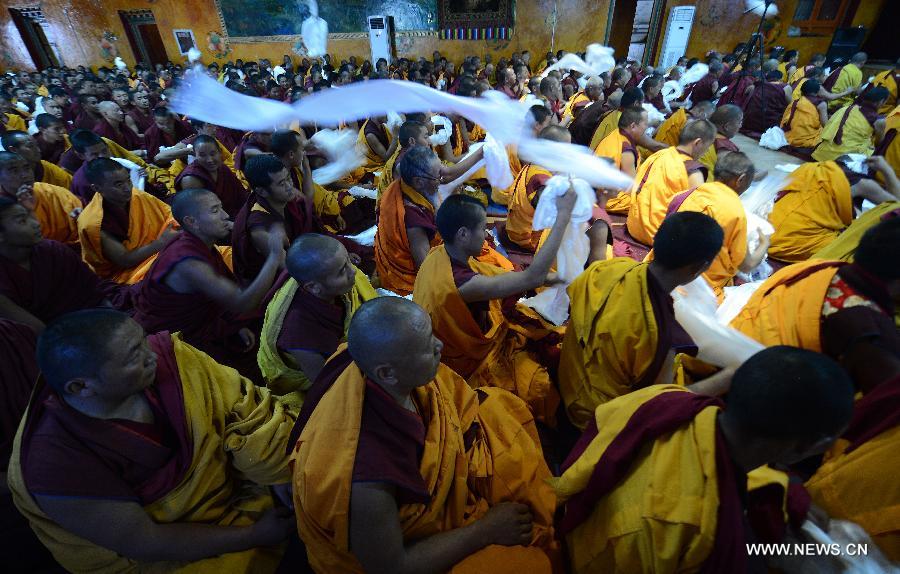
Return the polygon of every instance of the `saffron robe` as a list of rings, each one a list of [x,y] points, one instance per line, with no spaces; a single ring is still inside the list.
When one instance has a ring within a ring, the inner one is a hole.
[[[6,113],[4,125],[7,131],[27,131],[27,126],[22,116],[16,113]]]
[[[440,360],[463,377],[472,388],[490,386],[508,390],[526,402],[535,418],[552,426],[559,401],[559,396],[550,379],[547,371],[526,348],[530,339],[549,334],[546,330],[530,329],[507,319],[502,312],[502,300],[487,301],[486,317],[482,325],[462,298],[455,282],[450,258],[444,246],[440,245],[431,251],[419,270],[413,292],[413,300],[424,308],[431,317],[434,334],[445,344]],[[468,263],[470,270],[476,274],[495,276],[508,270],[471,259]]]
[[[674,147],[669,147],[653,154],[644,161],[636,175],[636,185],[632,191],[632,204],[626,221],[628,231],[637,241],[649,245],[653,243],[653,238],[666,215],[668,206],[674,196],[689,188],[689,171],[706,170],[688,155]]]
[[[533,220],[535,212],[535,197],[553,174],[536,165],[526,165],[520,172],[515,180],[506,225],[506,232],[510,240],[527,251],[536,252],[538,247],[541,232],[533,229]]]
[[[100,194],[95,194],[78,219],[78,230],[82,255],[85,262],[99,277],[123,284],[133,284],[142,280],[156,259],[158,254],[153,255],[134,267],[125,269],[117,266],[104,255],[101,242],[101,230],[110,233],[110,228],[124,231],[126,236],[115,237],[129,250],[140,248],[158,239],[168,225],[174,224],[170,207],[160,200],[140,190],[132,189],[132,197],[126,211],[118,209],[106,202]]]
[[[828,260],[849,262],[853,261],[855,252],[862,237],[868,230],[881,222],[894,217],[900,217],[900,201],[889,201],[878,205],[859,216],[834,240],[830,242],[827,246],[813,255],[814,259]]]
[[[768,252],[770,256],[776,259],[793,263],[807,260],[838,237],[853,220],[853,207],[849,180],[837,163],[830,162],[804,163],[793,172],[785,188],[779,193],[768,219],[775,229]]]
[[[790,103],[784,91],[785,84],[780,82],[758,81],[744,108],[745,113],[742,131],[762,134],[770,128],[778,125],[789,103]]]
[[[581,108],[592,102],[582,89],[573,94],[564,107],[562,113],[561,123],[567,125],[574,120],[576,113],[581,111]]]
[[[616,109],[605,115],[598,125],[591,138],[589,146],[592,149],[596,149],[599,144],[610,134],[618,130],[618,123],[621,116],[621,110]]]
[[[655,140],[673,147],[678,145],[681,132],[686,124],[688,119],[688,115],[684,108],[679,108],[659,126],[654,137]]]
[[[730,139],[721,134],[717,133],[713,145],[708,148],[698,160],[707,170],[706,181],[710,182],[714,181],[714,168],[719,156],[720,152],[731,152],[740,151],[737,145]]]
[[[900,106],[897,106],[885,119],[885,132],[882,140],[877,147],[874,154],[883,156],[885,159],[894,170],[895,174],[900,173]],[[879,173],[876,178],[884,185],[883,176]]]
[[[195,161],[182,170],[175,179],[174,184],[177,190],[183,190],[182,180],[187,176],[192,176],[203,181],[207,190],[211,191],[219,198],[226,213],[234,218],[247,200],[248,192],[246,188],[231,169],[225,164],[220,165],[215,178],[202,166]]]
[[[123,421],[94,419],[72,409],[47,388],[37,391],[19,428],[10,465],[10,485],[17,507],[28,519],[33,530],[66,569],[73,572],[117,572],[147,569],[150,565],[132,561],[64,530],[42,512],[30,494],[52,487],[50,494],[79,497],[102,497],[137,501],[156,523],[200,523],[227,526],[249,526],[274,503],[271,495],[258,485],[282,484],[291,478],[284,453],[296,414],[273,398],[268,391],[255,385],[184,342],[180,335],[163,333],[147,338],[158,359],[156,384],[145,393],[153,394],[157,421],[171,427],[174,437],[165,445]],[[274,572],[280,560],[281,549],[268,547],[221,555],[192,563],[152,564],[165,571],[196,572]],[[35,442],[51,447],[38,453],[28,447]],[[128,482],[139,475],[147,479],[142,482]],[[54,476],[53,484],[38,485]]]
[[[44,238],[65,243],[76,243],[78,239],[76,219],[77,215],[72,215],[74,211],[82,208],[81,201],[65,188],[40,182],[35,182],[32,194],[34,202],[33,213],[40,223],[42,232]],[[0,191],[0,196],[7,196],[15,200],[15,196],[9,196]]]
[[[880,107],[878,111],[880,115],[888,115],[898,104],[898,87],[900,87],[900,71],[895,70],[887,70],[877,74],[871,84],[871,88],[878,87],[885,87],[888,91],[889,95],[884,104]]]
[[[806,96],[802,96],[792,103],[785,111],[781,120],[781,127],[789,144],[796,148],[812,148],[819,144],[823,128],[818,110],[815,104]]]
[[[835,94],[840,93],[852,88],[854,90],[862,84],[863,78],[863,71],[852,62],[840,67],[832,72],[823,84],[824,87]],[[829,103],[829,109],[832,110],[848,105],[855,99],[855,94],[851,94],[835,100]]]
[[[821,162],[833,160],[844,154],[859,154],[870,155],[874,152],[873,143],[874,130],[872,124],[863,112],[859,104],[853,103],[840,109],[831,116],[823,129],[821,136],[822,141],[812,153],[813,159]]]
[[[508,573],[519,572],[549,573],[557,550],[552,527],[555,498],[547,483],[551,473],[544,462],[533,418],[521,400],[502,389],[484,388],[472,391],[450,368],[440,364],[434,380],[412,392],[420,422],[367,380],[343,349],[329,363],[311,390],[294,432],[299,435],[291,457],[294,497],[299,533],[305,544],[310,564],[316,572],[364,572],[349,548],[350,493],[355,477],[394,483],[400,493],[409,493],[409,501],[398,500],[399,517],[405,540],[411,541],[471,524],[499,502],[514,501],[529,505],[535,524],[531,546],[489,546],[465,559],[450,570],[455,574],[482,572]],[[398,448],[388,449],[380,446],[386,442],[402,445],[403,460],[382,463],[389,470],[404,469],[381,479],[376,469],[369,469],[362,478],[358,465],[366,456],[365,446],[373,444],[390,457],[399,458]],[[419,472],[410,474],[407,469],[418,466]]]
[[[147,186],[144,190],[158,197],[162,197],[174,193],[174,179],[168,170],[146,162],[141,158],[108,139],[102,138],[108,147],[111,157],[127,159],[145,169],[147,173]],[[85,205],[89,202],[93,195],[83,169],[85,165],[82,159],[75,154],[74,148],[69,148],[62,156],[60,160],[60,166],[73,173],[72,192],[80,198]]]
[[[634,158],[635,169],[639,169],[641,162],[641,154],[636,143],[622,129],[617,129],[602,140],[594,150],[594,155],[612,159],[616,168],[621,170],[623,154],[630,153]],[[609,199],[606,205],[606,211],[610,213],[627,213],[631,205],[631,197],[630,190],[620,191],[615,197]]]
[[[45,160],[41,160],[35,169],[35,181],[40,182],[70,190],[73,179],[72,175],[63,169]]]

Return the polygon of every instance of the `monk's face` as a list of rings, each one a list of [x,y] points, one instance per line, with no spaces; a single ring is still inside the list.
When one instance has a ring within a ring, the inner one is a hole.
[[[41,154],[40,149],[32,136],[28,135],[19,135],[14,138],[13,143],[9,146],[8,151],[19,154],[31,165],[35,165],[41,161]]]
[[[63,141],[66,133],[65,126],[61,123],[56,123],[40,130],[41,135],[44,141],[49,144],[55,144]]]
[[[53,96],[52,101],[60,106],[61,108],[69,104],[69,98],[63,94],[58,96]],[[46,110],[46,103],[45,108]]]
[[[34,246],[42,240],[41,226],[33,212],[20,205],[14,205],[0,214],[0,246],[21,248]]]
[[[427,126],[418,130],[418,132],[416,136],[409,145],[412,146],[431,146],[429,139],[430,134]]]
[[[127,92],[121,89],[113,90],[112,95],[113,101],[123,109],[126,109],[129,105],[129,96]]]
[[[150,104],[149,100],[149,96],[147,92],[143,91],[139,91],[134,95],[133,100],[135,106],[139,108],[144,110],[148,109]]]
[[[263,197],[279,204],[284,204],[288,203],[296,198],[298,191],[294,188],[289,169],[285,168],[281,170],[270,174],[270,184],[268,189],[258,191]]]
[[[85,162],[89,162],[97,158],[106,158],[110,157],[110,153],[105,141],[89,147],[81,154]]]
[[[734,120],[730,122],[725,123],[721,128],[722,134],[729,138],[734,137],[739,132],[742,127],[743,123],[743,114],[742,114]]]
[[[315,288],[319,291],[316,296],[329,300],[350,293],[355,283],[356,269],[350,260],[348,252],[342,245],[338,245],[332,257],[322,264],[324,280],[316,282]]]
[[[124,121],[124,113],[121,107],[113,102],[104,102],[98,106],[98,110],[103,118],[115,127]]]
[[[90,95],[82,98],[81,103],[82,107],[89,113],[96,113],[98,100],[96,96]]]
[[[105,351],[108,358],[95,376],[87,380],[84,386],[95,396],[111,402],[124,400],[150,387],[155,382],[157,367],[157,356],[147,343],[145,333],[138,323],[130,319],[109,335],[109,344]]]
[[[174,130],[174,118],[170,113],[165,115],[154,115],[153,119],[156,126],[163,131],[170,132]]]
[[[35,181],[34,170],[32,165],[22,157],[18,157],[7,161],[0,169],[0,187],[9,196],[15,197],[19,189],[23,186],[29,186],[33,185]]]
[[[43,102],[43,107],[45,112],[54,116],[58,118],[62,118],[63,112],[62,107],[53,99],[45,99]]]
[[[208,193],[197,198],[198,206],[193,217],[185,218],[186,227],[190,226],[192,232],[199,236],[220,241],[230,237],[233,225],[224,209],[218,197],[212,193]]]
[[[486,213],[483,209],[478,223],[471,228],[465,228],[460,230],[457,235],[457,240],[463,242],[461,246],[469,256],[476,256],[480,254],[487,234],[486,217]]]
[[[206,170],[211,173],[217,173],[223,162],[222,156],[218,146],[210,143],[203,143],[194,147],[195,162]]]
[[[132,199],[132,186],[129,171],[123,168],[106,174],[100,184],[92,184],[91,186],[95,193],[100,193],[104,200],[108,201],[116,205],[124,206]]]

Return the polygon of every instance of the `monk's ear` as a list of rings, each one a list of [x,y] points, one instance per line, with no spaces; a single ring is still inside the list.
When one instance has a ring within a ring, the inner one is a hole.
[[[92,396],[95,394],[87,383],[85,379],[78,378],[67,381],[63,386],[65,393],[78,397],[85,397]]]
[[[312,281],[307,281],[302,284],[302,287],[308,292],[312,294],[317,296],[321,294],[322,287],[320,283]]]
[[[373,373],[377,379],[377,383],[392,385],[397,382],[397,374],[395,368],[389,364],[379,364],[373,369]]]

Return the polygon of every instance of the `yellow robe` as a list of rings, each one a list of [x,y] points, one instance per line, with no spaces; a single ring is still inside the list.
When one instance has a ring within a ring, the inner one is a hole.
[[[628,139],[619,128],[605,137],[597,146],[594,150],[594,156],[606,157],[612,159],[616,168],[621,170],[623,150],[623,147],[630,143]],[[618,195],[609,199],[606,205],[606,211],[609,213],[618,213],[622,214],[627,213],[631,205],[631,194],[629,190],[618,192]],[[638,146],[634,144],[635,162],[635,167],[636,171],[640,167],[642,159]]]
[[[653,239],[666,214],[668,206],[674,196],[689,188],[689,176],[684,163],[691,158],[674,147],[669,147],[653,154],[643,162],[635,177],[636,186],[632,190],[632,205],[626,222],[628,231],[636,240],[648,245],[652,245]]]
[[[812,153],[813,159],[817,161],[826,161],[833,160],[844,154],[859,154],[870,155],[874,152],[873,141],[874,129],[856,104],[849,104],[833,114],[824,127],[821,134],[821,143]],[[835,142],[840,125],[844,121],[841,143]]]
[[[768,219],[775,229],[768,252],[773,258],[793,263],[807,260],[837,238],[844,229],[852,223],[853,209],[850,184],[840,167],[834,162],[804,163],[792,173],[781,198],[776,201]]]
[[[158,167],[145,161],[124,148],[112,140],[105,138],[101,138],[106,143],[112,157],[116,157],[126,159],[138,165],[146,170],[148,183],[165,188],[170,196],[176,192],[174,185],[175,176],[167,169]]]
[[[277,341],[283,327],[285,318],[299,287],[295,279],[289,278],[275,294],[266,309],[257,358],[260,370],[270,391],[277,396],[291,395],[301,404],[306,392],[312,383],[301,370],[287,364],[277,348]],[[378,296],[368,278],[357,268],[355,283],[351,291],[341,297],[345,309],[344,328],[345,335],[355,311],[365,302]]]
[[[673,147],[678,145],[681,132],[686,124],[688,119],[688,115],[684,108],[680,108],[660,125],[654,137],[655,140]]]
[[[786,108],[781,120],[780,125],[785,132],[786,139],[790,145],[799,148],[813,148],[821,141],[822,130],[821,119],[817,107],[806,97],[802,96]]]
[[[22,116],[16,113],[6,113],[5,116],[6,117],[5,126],[7,131],[27,131],[27,126]]]
[[[621,116],[621,110],[613,110],[605,115],[596,129],[592,137],[589,147],[592,149],[596,149],[600,142],[610,134],[618,129],[618,123]]]
[[[516,146],[512,145],[507,146],[507,153],[509,160],[510,171],[515,179],[511,185],[505,189],[491,188],[491,201],[500,205],[507,206],[511,200],[516,186],[516,181],[519,175],[523,171],[523,166],[518,156]]]
[[[596,504],[589,517],[566,536],[571,569],[574,574],[609,572],[628,574],[691,572],[697,572],[714,549],[719,499],[716,458],[716,418],[720,408],[711,405],[699,413],[692,423],[683,426],[639,452],[626,478]],[[599,432],[584,452],[556,482],[556,490],[561,503],[585,489],[597,463],[639,407],[662,393],[688,391],[673,385],[655,385],[631,393],[599,406],[594,414]]]
[[[898,105],[898,85],[897,81],[896,70],[887,70],[876,75],[872,83],[872,87],[884,87],[888,90],[889,94],[888,98],[878,111],[880,115],[886,115]]]
[[[698,160],[707,170],[706,182],[714,182],[714,167],[718,160],[718,153],[717,144],[720,142],[727,142],[733,144],[733,142],[728,138],[721,134],[717,133],[714,143],[710,146]]]
[[[425,428],[425,439],[419,469],[431,496],[426,504],[401,504],[398,513],[405,541],[411,541],[465,526],[484,516],[491,506],[509,500],[529,505],[535,524],[530,547],[492,545],[464,559],[451,570],[453,574],[490,572],[494,574],[548,573],[557,550],[552,527],[555,497],[548,483],[550,473],[543,458],[534,422],[523,401],[500,389],[472,390],[449,368],[441,364],[433,381],[413,391],[412,397]],[[299,533],[306,546],[309,560],[316,573],[363,573],[362,568],[349,549],[350,497],[365,389],[364,375],[355,364],[348,366],[318,404],[297,441],[292,458],[294,497]],[[470,448],[466,450],[464,437],[473,434]]]
[[[72,185],[73,175],[62,168],[45,160],[40,160],[43,170],[41,182],[70,190]]]
[[[855,252],[862,237],[869,229],[880,223],[883,216],[892,211],[900,209],[900,201],[889,201],[878,205],[859,216],[834,240],[830,242],[827,246],[813,255],[813,259],[853,262]]]
[[[420,305],[430,314],[434,333],[444,344],[441,361],[463,377],[474,389],[484,386],[499,387],[511,392],[526,402],[537,419],[552,425],[559,402],[559,397],[546,370],[526,349],[530,336],[546,335],[547,331],[530,330],[507,319],[502,312],[500,300],[491,300],[489,305],[487,330],[483,332],[460,295],[453,278],[450,257],[442,244],[432,250],[420,268],[413,291],[413,300]],[[494,276],[508,271],[470,258],[469,265],[474,272],[488,276]]]
[[[525,249],[533,252],[537,250],[541,232],[532,230],[535,207],[532,203],[535,194],[529,195],[528,184],[533,177],[540,175],[550,177],[552,173],[536,165],[525,165],[512,184],[514,188],[509,205],[509,212],[506,224],[506,232],[511,241]]]
[[[887,149],[879,151],[888,163],[893,169],[896,174],[900,174],[900,106],[896,106],[888,115],[885,119],[885,138],[893,136],[892,141],[887,145]],[[884,185],[885,184],[883,176],[879,173],[876,178]]]
[[[273,506],[273,499],[266,489],[257,485],[281,484],[290,481],[290,472],[285,454],[296,413],[282,406],[266,389],[256,386],[232,369],[218,364],[208,356],[183,342],[179,334],[173,334],[172,339],[184,396],[186,419],[193,442],[191,464],[182,483],[165,495],[144,508],[155,523],[198,523],[223,526],[248,526],[255,522],[261,513]],[[15,504],[28,519],[31,527],[65,569],[72,572],[108,573],[150,571],[208,574],[240,572],[275,572],[281,557],[280,548],[264,547],[214,557],[192,563],[138,563],[72,534],[62,528],[43,513],[27,491],[20,466],[20,451],[24,418],[16,435],[9,467],[9,482]]]
[[[107,259],[103,253],[101,241],[101,228],[104,215],[102,196],[97,192],[78,218],[78,231],[83,259],[99,277],[123,284],[133,284],[142,280],[157,257],[156,253],[134,267],[125,269],[117,266]],[[128,236],[123,243],[124,247],[129,250],[140,248],[158,239],[167,226],[174,223],[170,207],[165,203],[151,195],[133,188],[129,209]]]
[[[563,125],[567,125],[574,120],[574,110],[581,105],[585,105],[591,101],[589,97],[582,90],[575,93],[568,101],[564,108],[563,107],[561,122]]]
[[[33,187],[33,193],[35,204],[34,213],[40,224],[44,238],[66,243],[75,243],[79,240],[76,220],[77,214],[73,216],[73,213],[82,208],[81,200],[67,189],[46,183],[36,182]]]
[[[863,78],[863,73],[861,69],[852,63],[847,63],[841,70],[836,81],[831,90],[832,93],[841,93],[851,88],[856,89],[862,84]],[[852,93],[829,103],[829,109],[833,110],[849,104],[856,98]]]

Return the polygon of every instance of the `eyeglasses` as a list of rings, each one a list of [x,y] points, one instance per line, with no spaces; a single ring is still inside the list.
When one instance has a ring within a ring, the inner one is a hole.
[[[442,180],[441,176],[435,177],[430,175],[422,174],[417,174],[412,177],[417,177],[428,180],[433,181],[441,182]]]

